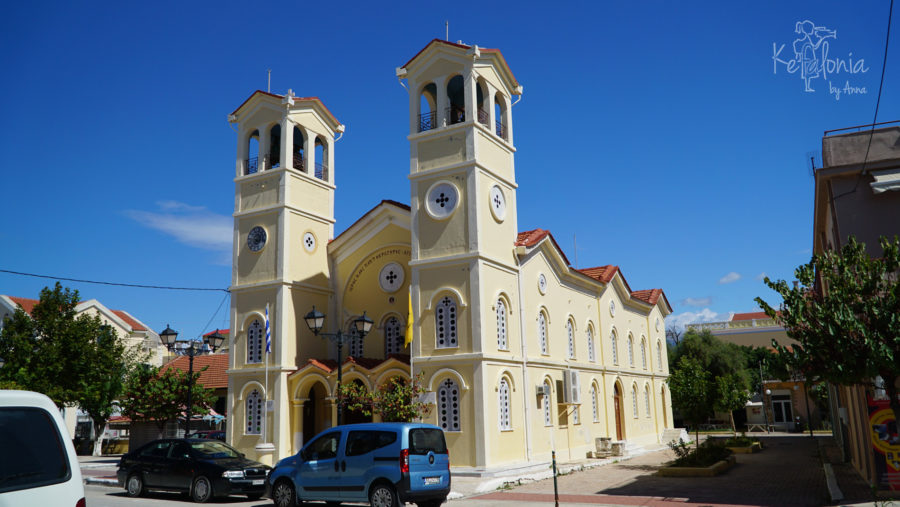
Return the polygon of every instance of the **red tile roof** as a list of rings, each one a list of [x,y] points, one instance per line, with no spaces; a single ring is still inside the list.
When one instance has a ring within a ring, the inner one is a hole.
[[[199,371],[206,366],[210,366],[206,370],[201,372],[198,382],[206,387],[211,389],[222,388],[227,388],[228,382],[227,370],[229,365],[229,354],[209,354],[194,356],[194,372]],[[170,368],[175,368],[182,371],[188,371],[189,367],[189,357],[185,356],[179,356],[163,366],[160,370],[162,373]]]
[[[40,301],[34,299],[17,297],[9,296],[12,301],[20,306],[27,314],[31,315],[34,307]]]
[[[579,269],[576,270],[603,283],[608,283],[612,280],[614,276],[619,270],[618,266],[609,265],[595,267]]]
[[[552,234],[549,230],[544,230],[539,228],[530,231],[526,231],[518,233],[514,246],[521,246],[532,247],[541,242],[544,238],[549,236],[550,240],[564,260],[567,266],[570,264],[569,260],[563,251],[559,246]]]
[[[294,102],[318,102],[329,116],[332,121],[337,124],[341,124],[340,123],[323,102],[317,97],[293,97]],[[283,100],[284,96],[268,92],[257,90],[250,95],[242,104],[231,113],[233,115],[242,109],[246,103],[250,101],[256,94],[260,94]]]
[[[470,45],[455,43],[445,40],[435,38],[431,41],[417,53],[410,60],[404,64],[401,68],[406,68],[424,52],[428,48],[437,43],[467,50],[471,48]],[[493,48],[479,48],[479,51],[487,53],[495,53],[505,67],[511,78],[515,86],[519,86],[518,82],[508,65],[499,49]]]
[[[645,302],[652,305],[656,304],[660,296],[663,292],[662,289],[656,289],[644,290],[640,290],[632,292],[631,295],[634,298]]]
[[[383,359],[379,358],[369,358],[361,357],[357,358],[350,356],[344,359],[344,364],[351,363],[355,364],[365,369],[370,370],[374,369],[383,363],[391,359],[395,359],[405,364],[410,364],[410,356],[407,354],[390,354],[387,358]],[[330,359],[308,359],[307,363],[315,366],[328,373],[335,370],[337,366],[337,361]]]
[[[110,310],[115,314],[131,326],[134,331],[147,331],[147,329],[130,316],[127,312],[120,310]]]
[[[759,319],[769,319],[768,315],[764,312],[751,312],[747,313],[738,313],[734,314],[731,320],[734,321],[741,321]]]
[[[227,337],[229,335],[230,331],[229,329],[216,329],[216,330],[208,332],[202,335],[204,336],[204,337],[212,335],[213,333],[217,333],[219,334]]]

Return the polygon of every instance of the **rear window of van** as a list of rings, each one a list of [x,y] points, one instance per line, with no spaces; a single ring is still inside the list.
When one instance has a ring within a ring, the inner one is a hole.
[[[409,453],[423,455],[429,452],[433,452],[437,454],[446,454],[447,450],[443,432],[439,429],[429,428],[415,428],[409,430]]]
[[[46,410],[32,407],[2,407],[0,411],[0,458],[0,493],[33,488],[64,482],[70,478],[71,474],[65,447],[51,415]]]

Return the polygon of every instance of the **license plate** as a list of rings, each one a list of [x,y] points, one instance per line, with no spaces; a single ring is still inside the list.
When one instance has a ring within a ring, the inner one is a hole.
[[[431,485],[440,484],[441,482],[441,477],[425,477],[424,480],[424,485]]]
[[[252,481],[252,485],[256,486],[257,485],[262,485],[264,484],[264,480],[262,479],[257,479]]]

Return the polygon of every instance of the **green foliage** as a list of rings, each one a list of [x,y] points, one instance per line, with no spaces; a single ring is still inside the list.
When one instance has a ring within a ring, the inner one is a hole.
[[[738,375],[745,384],[749,376],[747,369],[747,359],[743,348],[737,345],[724,342],[715,337],[707,329],[700,332],[689,330],[684,333],[680,344],[675,348],[673,361],[676,366],[681,358],[686,356],[697,360],[710,374],[712,378],[722,377],[729,374]]]
[[[723,442],[724,446],[729,447],[748,447],[760,441],[758,440],[760,439],[747,437],[747,436],[742,434],[741,436],[734,436],[728,439]]]
[[[709,373],[697,359],[686,356],[680,359],[675,370],[670,373],[669,381],[672,403],[681,413],[686,420],[691,423],[697,433],[696,441],[699,441],[699,425],[705,421],[713,414],[714,400],[714,388]]]
[[[384,422],[411,422],[421,418],[428,413],[428,406],[417,399],[423,391],[421,384],[424,375],[420,373],[410,381],[401,377],[395,377],[386,382],[374,392],[367,391],[364,386],[355,382],[344,383],[338,388],[338,395],[342,400],[342,406],[351,411],[358,411],[368,416],[378,413]]]
[[[714,407],[716,411],[727,412],[729,415],[732,431],[735,432],[735,427],[733,411],[742,409],[750,396],[747,390],[747,381],[739,375],[734,373],[714,378],[715,390]]]
[[[671,441],[668,445],[676,455],[676,459],[669,465],[676,467],[706,467],[711,466],[720,461],[729,457],[732,453],[723,443],[710,439],[692,449],[683,440],[679,439],[677,443]]]
[[[188,380],[188,372],[169,367],[162,373],[159,368],[143,365],[134,370],[127,382],[120,404],[122,414],[136,421],[153,421],[162,433],[168,421],[181,417],[187,406]],[[198,382],[199,376],[204,369],[193,372],[192,409],[193,414],[200,415],[206,414],[215,402],[215,397],[212,389],[208,389]]]
[[[779,294],[783,301],[778,311],[759,297],[755,299],[767,314],[785,327],[788,335],[800,344],[789,347],[776,347],[789,362],[791,366],[805,374],[807,378],[817,378],[840,384],[869,384],[877,375],[885,379],[884,386],[896,418],[900,421],[900,402],[895,381],[900,373],[900,285],[897,278],[900,265],[900,238],[881,238],[882,256],[874,259],[866,253],[865,246],[851,237],[841,251],[814,255],[809,263],[799,266],[794,273],[798,283],[796,287],[783,280],[773,281],[765,279],[766,285]]]

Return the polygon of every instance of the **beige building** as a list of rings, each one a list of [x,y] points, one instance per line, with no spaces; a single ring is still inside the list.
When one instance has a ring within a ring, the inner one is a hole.
[[[518,224],[512,110],[523,90],[498,50],[434,40],[396,71],[409,94],[410,205],[384,200],[335,238],[334,233],[335,178],[334,143],[344,128],[319,99],[255,92],[229,117],[238,127],[236,167],[229,385],[229,442],[252,457],[271,462],[294,453],[317,432],[336,424],[337,353],[332,343],[312,334],[302,319],[313,307],[327,314],[325,331],[346,330],[351,320],[364,313],[375,321],[371,334],[344,347],[343,379],[374,390],[392,378],[422,374],[430,411],[424,420],[444,428],[455,470],[486,474],[546,462],[554,448],[562,459],[583,458],[601,436],[636,446],[658,445],[672,421],[663,319],[672,311],[661,289],[633,291],[616,265],[574,270],[548,230],[521,231]],[[410,347],[406,347],[406,324],[410,306],[414,317]],[[266,321],[271,334],[271,354],[265,353]],[[360,418],[346,413],[344,423]]]
[[[870,256],[882,255],[878,238],[882,235],[892,236],[900,234],[900,122],[890,122],[885,124],[855,127],[826,132],[822,142],[823,167],[815,171],[813,253],[840,250],[852,234],[865,245]],[[884,441],[873,439],[873,425],[888,424],[893,417],[889,410],[878,409],[877,390],[858,386],[835,386],[830,393],[833,410],[832,419],[837,421],[834,436],[841,444],[845,456],[868,482],[886,488],[900,489],[900,465],[895,458],[900,452],[900,446],[887,446]],[[891,474],[891,486],[886,485]],[[896,382],[900,379],[883,379]]]

